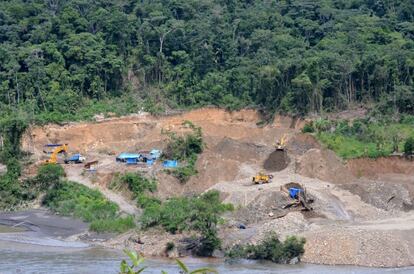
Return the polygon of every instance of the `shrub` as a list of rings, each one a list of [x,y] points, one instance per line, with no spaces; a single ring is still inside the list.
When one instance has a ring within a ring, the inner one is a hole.
[[[413,154],[414,146],[414,139],[413,137],[409,137],[405,142],[404,147],[404,153],[407,155],[411,155]]]
[[[59,183],[60,178],[65,176],[65,174],[64,170],[60,165],[56,164],[46,164],[39,167],[37,174],[32,182],[38,187],[42,190],[44,190]]]
[[[305,239],[292,236],[288,237],[284,242],[281,242],[275,234],[268,234],[264,240],[257,245],[253,245],[249,244],[244,246],[239,245],[235,246],[231,249],[226,252],[226,256],[233,259],[242,258],[258,260],[269,260],[276,263],[288,263],[292,259],[296,257],[300,257],[304,253],[304,249]]]
[[[168,251],[172,251],[175,247],[175,246],[174,242],[168,242],[166,245],[166,249],[167,253]]]
[[[105,199],[99,191],[90,189],[82,185],[72,182],[66,181],[62,181],[47,192],[43,200],[43,204],[48,207],[53,211],[57,212],[63,215],[77,217],[87,222],[91,222],[90,229],[100,232],[108,231],[109,232],[122,232],[135,226],[132,217],[120,218],[118,212],[118,205]]]
[[[203,151],[204,145],[202,138],[202,133],[201,128],[196,126],[189,121],[185,121],[182,125],[188,127],[193,131],[190,133],[188,133],[184,136],[178,136],[175,132],[167,131],[163,133],[168,136],[169,139],[166,147],[163,152],[162,159],[171,159],[182,160],[184,161],[190,158],[191,156],[199,154]]]
[[[139,173],[127,173],[123,175],[119,178],[119,179],[122,184],[127,184],[128,188],[134,195],[136,197],[146,191],[154,192],[157,188],[157,183],[155,179],[150,179],[146,178],[143,174]]]
[[[186,165],[178,167],[178,168],[171,170],[167,170],[168,173],[171,174],[178,179],[180,183],[184,183],[188,181],[189,180],[191,176],[196,175],[198,172],[195,167],[197,157],[196,155],[192,155],[189,160],[188,160]]]
[[[170,233],[174,233],[186,230],[192,230],[200,232],[201,236],[197,242],[198,244],[195,249],[196,254],[202,256],[210,256],[215,249],[220,247],[221,242],[217,235],[216,227],[220,220],[219,214],[229,210],[233,210],[233,206],[229,204],[224,204],[220,202],[218,191],[210,191],[198,197],[185,197],[173,198],[161,204],[153,203],[143,209],[144,211],[140,218],[141,223],[144,228],[155,226],[161,226]]]
[[[313,122],[311,121],[307,123],[306,123],[303,128],[302,131],[304,133],[311,133],[315,132],[314,125],[313,127]]]
[[[90,225],[90,230],[97,232],[114,232],[121,233],[126,231],[135,227],[135,223],[133,218],[131,217],[133,216],[128,216],[124,218],[121,217],[113,219],[100,219],[92,221]]]
[[[118,209],[117,205],[105,199],[99,191],[90,189],[82,185],[73,182],[63,181],[57,186],[49,191],[44,198],[43,204],[49,207],[50,209],[63,215],[72,215],[80,218],[85,221],[90,222],[99,219],[116,218]]]
[[[196,126],[189,121],[185,121],[183,125],[188,127],[193,131],[183,136],[179,136],[174,132],[168,131],[164,133],[168,136],[169,140],[166,148],[163,153],[162,158],[165,159],[173,159],[182,161],[181,166],[173,170],[166,171],[171,174],[177,178],[181,183],[188,182],[189,178],[197,173],[195,166],[198,156],[203,151],[204,145],[202,138],[202,133],[201,128]]]

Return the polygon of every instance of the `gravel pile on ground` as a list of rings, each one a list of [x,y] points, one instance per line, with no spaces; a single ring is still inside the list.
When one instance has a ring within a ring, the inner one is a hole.
[[[406,236],[413,231],[404,232],[396,231],[378,231],[354,229],[342,229],[337,227],[334,229],[311,233],[305,235],[307,241],[305,247],[305,252],[302,261],[307,263],[341,265],[355,265],[375,267],[400,267],[414,264],[414,257],[412,251],[412,241],[407,241]]]
[[[276,150],[275,151],[271,153],[264,163],[264,168],[269,171],[280,171],[284,169],[288,166],[289,162],[289,159],[287,155],[286,151]]]
[[[269,218],[269,213],[272,212],[273,216],[280,216],[284,215],[288,212],[281,207],[285,206],[292,201],[283,193],[279,191],[272,191],[270,192],[264,192],[257,196],[251,203],[235,212],[233,218],[239,222],[247,224],[254,223],[258,223]]]
[[[285,217],[272,219],[264,223],[259,227],[257,232],[255,236],[251,239],[252,243],[257,243],[266,237],[270,233],[276,233],[282,241],[288,236],[292,236],[297,235],[307,229],[309,224],[308,224],[301,212],[289,212]]]
[[[352,193],[360,196],[363,201],[376,207],[382,209],[389,211],[406,211],[410,210],[414,208],[409,192],[403,185],[395,183],[389,183],[377,181],[368,181],[363,184],[359,183],[355,184],[345,184],[340,187],[348,190]]]

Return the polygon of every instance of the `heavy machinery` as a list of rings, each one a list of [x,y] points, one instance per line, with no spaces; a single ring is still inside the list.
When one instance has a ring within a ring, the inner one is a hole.
[[[261,184],[270,183],[273,177],[273,175],[264,174],[263,172],[259,172],[257,175],[252,178],[252,182],[255,184]]]
[[[306,188],[302,185],[294,182],[292,182],[282,186],[281,187],[281,191],[286,193],[293,201],[284,206],[283,209],[294,207],[300,207],[303,209],[301,210],[310,211],[314,209],[309,205],[314,202],[313,198],[310,198],[307,194]]]
[[[44,162],[45,163],[49,163],[56,164],[58,161],[58,157],[57,159],[58,154],[62,153],[66,154],[64,155],[66,156],[68,148],[68,144],[57,144],[55,145],[47,145],[50,146],[55,147],[52,153],[51,154],[49,159]]]
[[[67,158],[64,160],[65,164],[76,163],[76,164],[83,163],[86,159],[85,157],[78,153],[79,154],[75,154],[68,158]]]
[[[277,141],[275,145],[276,149],[277,150],[284,151],[285,149],[286,140],[287,138],[285,134],[281,139]]]

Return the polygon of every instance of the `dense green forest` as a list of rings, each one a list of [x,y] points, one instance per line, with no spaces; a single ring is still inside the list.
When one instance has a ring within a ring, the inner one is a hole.
[[[142,109],[156,111],[165,108],[182,108],[215,105],[232,109],[249,106],[260,108],[270,113],[277,111],[294,114],[301,114],[340,110],[355,104],[375,105],[381,113],[414,113],[414,2],[409,0],[171,0],[2,0],[0,5],[0,108],[2,116],[19,111],[44,121],[54,121],[76,119],[101,111],[114,111],[121,114]]]

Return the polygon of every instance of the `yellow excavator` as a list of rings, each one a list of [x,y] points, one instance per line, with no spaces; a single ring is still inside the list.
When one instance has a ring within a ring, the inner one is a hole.
[[[64,153],[66,157],[66,155],[68,150],[68,144],[63,144],[56,146],[51,154],[49,159],[44,162],[46,164],[50,164],[48,163],[55,164],[58,162],[58,154],[63,153]]]
[[[286,141],[287,137],[286,135],[282,135],[284,136],[279,140],[277,141],[275,145],[276,149],[277,150],[284,151],[285,149]]]
[[[273,175],[264,174],[263,172],[259,172],[257,175],[252,178],[252,182],[255,184],[263,184],[270,183],[272,178],[273,178]]]

